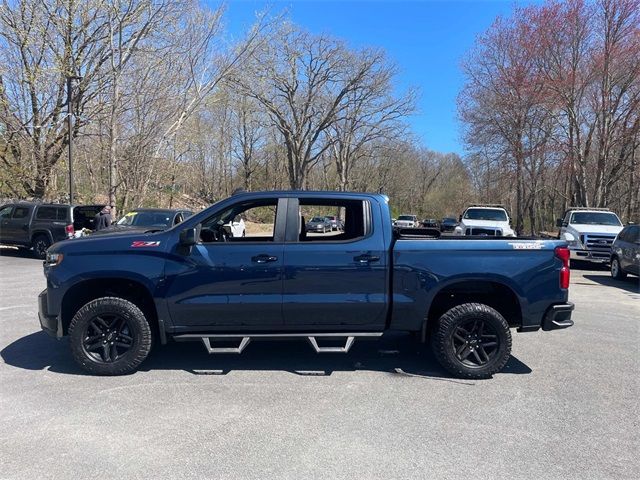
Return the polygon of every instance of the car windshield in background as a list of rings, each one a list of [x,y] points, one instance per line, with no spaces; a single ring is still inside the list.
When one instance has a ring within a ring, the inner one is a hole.
[[[601,225],[622,226],[621,222],[615,214],[606,212],[576,212],[572,214],[571,220],[570,224],[580,224]]]
[[[414,221],[414,217],[410,216],[404,216],[402,215],[398,217],[398,220],[407,221]]]
[[[172,216],[165,213],[157,212],[140,212],[134,211],[128,213],[117,222],[117,225],[125,226],[156,227],[165,228],[171,225],[171,220]]]
[[[466,211],[463,218],[465,219],[476,220],[501,221],[507,221],[507,216],[505,211],[501,209],[485,209],[487,208],[477,209],[471,208]]]
[[[325,222],[325,218],[321,217],[313,217],[311,221],[311,222],[316,223],[321,223]]]
[[[457,222],[455,218],[444,218],[442,223],[455,223]]]

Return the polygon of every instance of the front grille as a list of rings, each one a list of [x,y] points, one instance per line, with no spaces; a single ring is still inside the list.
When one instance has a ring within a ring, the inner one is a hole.
[[[482,228],[474,227],[476,228],[467,228],[465,233],[468,235],[493,236],[500,236],[502,233],[500,229]]]
[[[615,235],[599,234],[586,234],[580,236],[585,249],[591,252],[593,257],[608,257],[610,253],[612,244],[615,238]]]

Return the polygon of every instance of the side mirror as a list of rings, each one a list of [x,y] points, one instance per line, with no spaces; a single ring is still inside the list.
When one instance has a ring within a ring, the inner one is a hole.
[[[458,219],[459,222],[462,222],[462,215],[460,215]]]
[[[560,218],[556,220],[556,227],[562,227],[562,222],[564,221]]]
[[[179,239],[180,245],[184,247],[190,247],[196,244],[198,239],[198,229],[194,227],[195,228],[189,228],[181,231]]]

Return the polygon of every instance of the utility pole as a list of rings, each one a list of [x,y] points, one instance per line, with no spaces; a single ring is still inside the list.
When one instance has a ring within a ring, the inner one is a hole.
[[[72,205],[74,201],[73,164],[72,165],[73,157],[73,137],[72,133],[73,121],[72,117],[73,113],[72,90],[72,80],[81,80],[82,77],[76,76],[67,76],[67,102],[68,112],[67,117],[68,139],[68,155],[69,177],[69,204]]]

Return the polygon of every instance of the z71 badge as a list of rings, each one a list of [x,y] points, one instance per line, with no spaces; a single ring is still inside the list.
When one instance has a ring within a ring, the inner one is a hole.
[[[160,241],[134,241],[131,245],[131,247],[135,248],[140,247],[157,247],[160,245]]]

